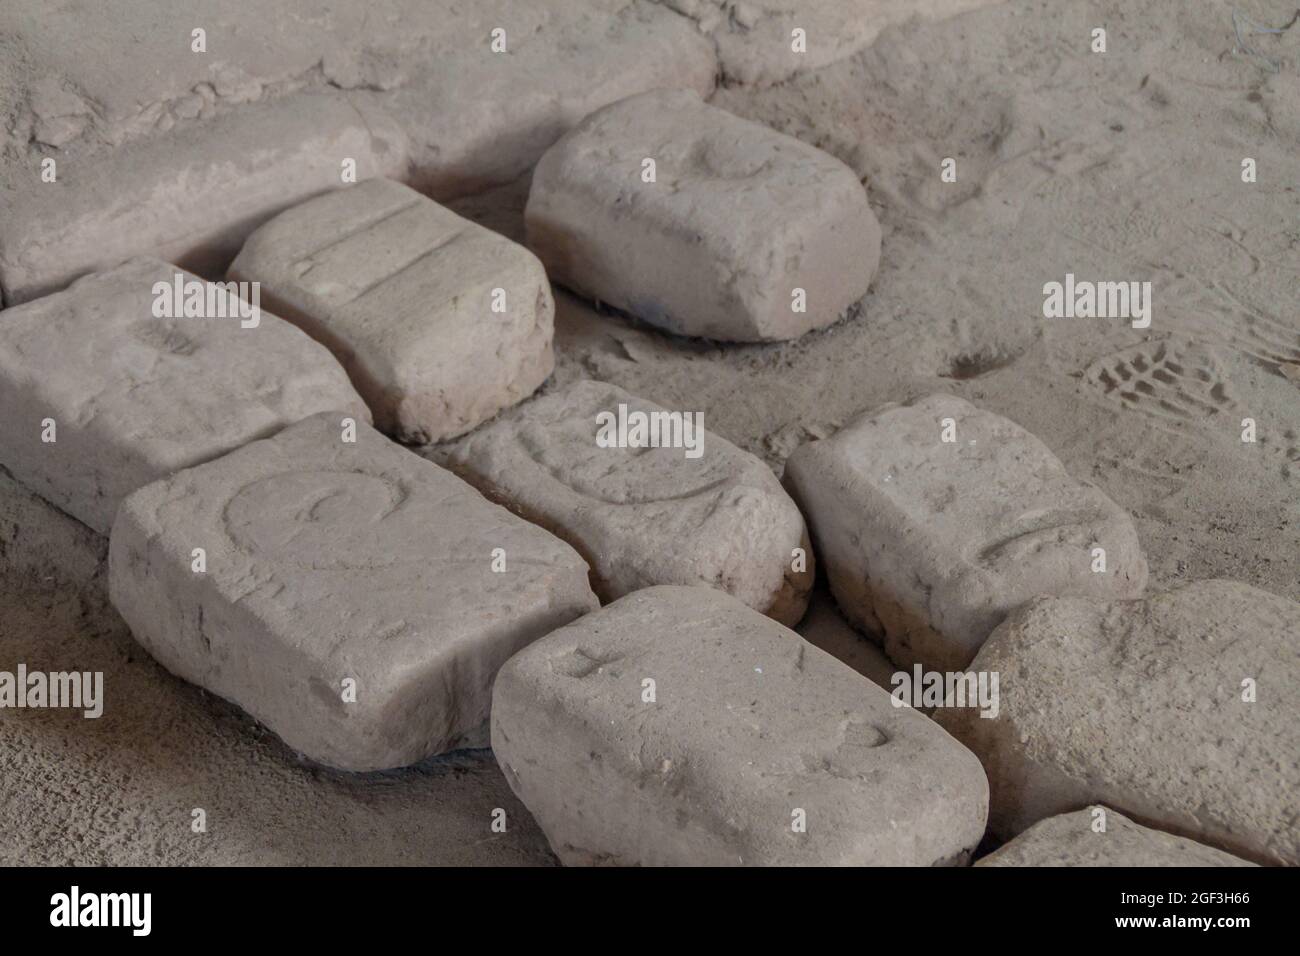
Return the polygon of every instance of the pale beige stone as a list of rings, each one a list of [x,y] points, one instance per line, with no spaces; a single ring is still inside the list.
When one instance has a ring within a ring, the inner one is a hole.
[[[716,589],[663,586],[640,590],[547,636],[510,660],[499,673],[493,696],[492,746],[512,788],[529,809],[563,862],[574,864],[710,865],[929,865],[964,861],[984,832],[987,786],[977,760],[928,719],[911,709],[894,707],[888,694],[788,630]]]
[[[1106,807],[1094,806],[1085,809],[1048,818],[1037,823],[1008,843],[976,862],[976,866],[1007,867],[1248,867],[1254,864],[1210,847],[1137,824],[1116,811]]]
[[[1140,600],[1105,602],[1079,598],[1039,599],[1013,613],[992,635],[970,667],[1000,674],[1000,711],[992,720],[969,710],[940,710],[935,718],[982,757],[992,789],[991,829],[1007,837],[1044,818],[1091,803],[1103,803],[1145,823],[1260,863],[1300,864],[1300,604],[1237,582],[1209,579]]]
[[[112,268],[132,256],[158,256],[208,278],[219,278],[249,232],[272,215],[309,197],[342,186],[345,160],[354,161],[356,178],[402,174],[406,168],[405,136],[378,111],[340,97],[319,95],[256,104],[200,125],[177,130],[165,138],[132,143],[111,151],[57,157],[58,179],[53,183],[36,182],[16,192],[0,221],[0,283],[6,304],[22,302],[58,290],[85,273]]]
[[[788,340],[835,321],[865,294],[879,260],[881,232],[861,184],[847,165],[812,146],[708,105],[690,90],[648,92],[594,112],[545,154],[535,169],[526,212],[528,241],[555,281],[672,332],[727,341]],[[653,160],[655,181],[645,182],[648,160]]]
[[[766,86],[783,82],[800,72],[819,69],[870,47],[884,29],[918,17],[937,21],[1003,0],[657,0],[693,19],[718,48],[720,68],[729,84]],[[794,30],[803,30],[804,45],[800,51],[795,48]]]
[[[408,138],[412,183],[435,198],[451,198],[509,182],[530,170],[546,147],[595,108],[652,88],[689,87],[707,97],[714,87],[717,64],[713,43],[688,19],[650,0],[583,0],[577,3],[538,3],[527,0],[295,0],[134,0],[129,4],[88,4],[64,8],[39,0],[7,0],[0,8],[0,34],[17,40],[8,49],[22,50],[35,69],[7,71],[0,87],[0,110],[9,120],[0,130],[0,145],[26,146],[29,139],[80,155],[102,143],[114,147],[156,139],[160,147],[189,124],[279,101],[291,112],[306,96],[341,95],[368,115],[376,107],[394,118]],[[188,27],[179,33],[157,28],[168,17],[192,21],[206,30],[207,54],[192,52]],[[131,50],[130,56],[87,56],[85,37],[94,37],[98,51]],[[493,30],[503,30],[504,52],[493,52]]]
[[[499,665],[528,643],[598,606],[587,584],[587,566],[568,545],[490,503],[458,478],[358,423],[355,443],[344,442],[337,415],[325,412],[217,460],[147,486],[127,499],[111,532],[110,597],[138,640],[167,670],[237,704],[310,759],[349,771],[400,767],[471,742],[488,715],[493,678]],[[205,548],[205,571],[195,572],[193,548]],[[353,681],[354,700],[346,700],[347,681]],[[494,570],[496,548],[505,563]]]
[[[376,179],[311,200],[276,217],[251,236],[229,270],[230,279],[260,282],[264,304],[333,350],[373,412],[377,427],[404,441],[426,444],[462,434],[532,393],[552,373],[554,302],[543,266],[528,249],[461,217],[398,182]]]
[[[1148,572],[1131,519],[1097,487],[1073,477],[1041,441],[1010,421],[949,395],[934,395],[906,405],[890,405],[865,413],[829,438],[803,445],[788,458],[784,481],[806,517],[837,602],[847,617],[868,634],[883,635],[884,650],[895,663],[949,671],[962,669],[1009,610],[1038,595],[1080,595],[1100,599],[1135,596],[1144,588]],[[1095,547],[1105,549],[1105,572],[1093,571]],[[949,420],[953,442],[942,441]]]
[[[722,590],[790,627],[803,616],[814,577],[814,560],[802,517],[767,465],[707,430],[697,435],[699,457],[688,457],[686,448],[610,448],[597,445],[598,415],[618,416],[621,405],[631,413],[666,414],[668,410],[603,382],[583,381],[530,402],[457,443],[448,454],[448,464],[480,490],[569,541],[592,565],[594,590],[606,603],[636,590],[658,584],[705,585]],[[800,570],[793,570],[801,548]]]
[[[241,317],[154,317],[154,283],[173,285],[177,273],[187,282],[197,278],[166,262],[144,258],[80,279],[68,290],[0,312],[0,462],[33,491],[100,533],[108,532],[122,498],[136,489],[177,470],[204,462],[320,411],[334,409],[367,421],[370,414],[331,354],[287,322],[264,310],[250,328]],[[55,442],[43,441],[45,420],[53,420]]]

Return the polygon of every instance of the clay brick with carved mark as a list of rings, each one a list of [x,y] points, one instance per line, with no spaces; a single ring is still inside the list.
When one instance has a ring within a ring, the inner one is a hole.
[[[860,181],[844,163],[815,147],[704,103],[692,90],[668,90],[634,96],[595,112],[551,148],[536,166],[526,211],[527,239],[555,281],[672,332],[727,341],[769,341],[790,339],[834,322],[866,293],[880,258],[881,231]],[[655,182],[643,180],[646,159],[655,162]],[[798,310],[794,289],[803,289],[803,311]]]
[[[570,541],[591,563],[596,591],[605,602],[656,584],[709,585],[720,589],[790,627],[803,616],[814,576],[814,562],[802,517],[767,465],[713,433],[701,432],[698,458],[687,457],[684,448],[605,448],[596,443],[599,413],[616,414],[620,405],[648,414],[666,414],[666,409],[605,383],[584,380],[531,401],[457,443],[449,453],[449,465],[486,494]],[[793,571],[796,549],[804,549],[801,571]]]
[[[636,592],[538,641],[509,661],[498,676],[493,699],[492,746],[511,786],[539,823],[560,859],[569,864],[720,865],[926,865],[964,860],[984,833],[988,787],[977,759],[917,710],[896,707],[888,693],[785,628],[716,589],[661,586]],[[654,701],[647,702],[647,680],[653,680]]]
[[[369,413],[333,356],[292,325],[263,310],[255,327],[241,327],[240,317],[155,317],[153,283],[172,285],[179,268],[159,260],[141,258],[79,280],[67,290],[2,312],[0,333],[0,461],[29,488],[100,533],[107,533],[122,499],[133,490],[178,470],[207,461],[325,409],[368,421]],[[42,442],[42,420],[54,419],[56,442]]]
[[[907,405],[888,405],[863,415],[831,437],[798,447],[787,462],[785,482],[809,522],[815,545],[839,606],[854,625],[881,640],[890,659],[906,667],[918,663],[937,670],[964,669],[994,627],[1014,608],[1038,595],[1076,595],[1101,599],[1137,596],[1146,585],[1147,568],[1131,518],[1093,484],[1074,478],[1041,441],[1013,422],[949,395],[934,395]],[[1104,549],[1105,571],[1097,561],[1094,548]]]
[[[552,372],[553,299],[542,264],[526,248],[461,217],[398,182],[377,179],[309,201],[275,218],[252,235],[228,272],[232,279],[260,281],[265,306],[295,323],[333,351],[372,410],[378,428],[406,442],[425,443],[460,435],[532,393]]]
[[[167,670],[237,704],[310,759],[349,771],[400,767],[469,742],[487,718],[493,678],[500,664],[528,643],[598,606],[587,584],[587,565],[567,544],[488,501],[454,475],[395,444],[370,427],[359,424],[355,443],[343,442],[336,415],[322,413],[215,461],[147,486],[126,499],[110,540],[110,597],[138,640]],[[206,571],[193,571],[192,548],[206,549]],[[344,700],[344,680],[355,681],[355,701]],[[504,570],[494,570],[494,556],[504,560]]]

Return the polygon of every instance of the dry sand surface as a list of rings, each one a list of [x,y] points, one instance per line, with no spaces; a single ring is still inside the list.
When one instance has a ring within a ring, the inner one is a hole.
[[[724,68],[711,104],[797,137],[844,161],[862,180],[883,232],[881,262],[869,294],[836,325],[780,345],[724,345],[672,336],[556,289],[556,386],[595,377],[665,407],[703,411],[706,428],[780,470],[798,444],[830,434],[869,407],[945,391],[1013,420],[1043,441],[1073,475],[1093,482],[1134,519],[1155,591],[1202,578],[1227,577],[1300,601],[1300,23],[1279,35],[1234,34],[1233,5],[1215,0],[1010,0],[934,21],[920,17],[841,27],[844,43],[810,68],[763,67],[747,55],[734,17],[718,21],[716,3],[633,4],[599,0],[591,24],[638,9],[701,23]],[[95,722],[67,710],[0,712],[0,863],[201,863],[554,864],[544,836],[511,791],[488,750],[463,751],[399,771],[354,776],[309,765],[238,709],[168,674],[137,645],[103,596],[104,542],[0,474],[0,668],[103,670],[110,706]],[[153,70],[130,69],[123,60],[165,47],[150,4],[82,42],[68,11],[23,1],[0,13],[0,220],[25,162],[42,155],[91,155],[163,135],[189,111],[238,112],[241,101],[344,86],[384,100],[399,119],[439,77],[412,73],[408,63],[441,50],[417,4],[388,3],[371,19],[360,4],[269,3],[262,28],[240,17],[251,5],[229,0],[213,33],[235,38],[221,91],[192,103],[192,59],[159,57]],[[429,160],[460,214],[520,240],[533,145],[469,186],[456,165],[485,151],[475,141],[444,168]],[[1137,330],[1121,319],[1044,319],[1042,286],[1072,273],[1080,278],[1151,281],[1151,328]],[[1238,8],[1257,22],[1282,27],[1296,14],[1291,0],[1245,0]],[[554,126],[598,104],[557,92]],[[1108,29],[1108,53],[1089,52],[1092,27]],[[485,35],[495,13],[485,9],[465,29]],[[957,183],[939,181],[943,158],[957,159]],[[191,833],[192,809],[205,809],[208,833]],[[1255,420],[1258,442],[1242,443],[1242,418]],[[491,832],[493,809],[506,809],[507,832]],[[781,3],[747,5],[757,24]],[[1258,182],[1242,183],[1244,157],[1255,159]]]

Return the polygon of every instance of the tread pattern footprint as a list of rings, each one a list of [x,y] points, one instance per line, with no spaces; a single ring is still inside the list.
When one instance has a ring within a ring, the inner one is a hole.
[[[1112,400],[1132,409],[1174,425],[1202,422],[1208,417],[1230,409],[1236,403],[1220,362],[1211,350],[1190,341],[1170,337],[1133,346],[1097,359],[1084,372],[1084,379]]]

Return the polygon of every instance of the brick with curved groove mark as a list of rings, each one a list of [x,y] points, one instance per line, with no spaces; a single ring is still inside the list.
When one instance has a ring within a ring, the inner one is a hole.
[[[598,605],[587,584],[587,565],[568,545],[489,502],[455,476],[358,423],[355,443],[343,442],[337,414],[322,413],[217,460],[145,487],[126,499],[110,538],[110,598],[138,640],[167,670],[237,704],[310,759],[349,771],[400,767],[473,742],[488,714],[493,677],[501,663],[530,642]],[[206,549],[206,570],[196,574],[191,556],[193,547]],[[495,549],[504,553],[504,570],[493,570]]]
[[[1140,595],[1148,577],[1132,519],[1094,485],[1074,478],[1040,440],[1009,420],[949,395],[935,395],[904,405],[889,405],[863,414],[831,437],[800,446],[788,459],[784,481],[805,514],[838,605],[853,624],[879,640],[892,661],[908,667],[918,663],[941,671],[965,668],[994,627],[1015,607],[1038,595],[1080,595],[1102,599]],[[1094,548],[1104,550],[1104,568]]]
[[[698,458],[688,458],[682,448],[608,448],[597,446],[598,414],[615,414],[620,405],[647,414],[668,413],[659,406],[603,382],[583,381],[535,399],[459,441],[448,451],[448,464],[491,498],[502,502],[571,542],[592,564],[595,590],[605,602],[656,584],[706,585],[718,588],[790,627],[803,616],[814,576],[814,560],[802,517],[766,464],[714,434],[701,430]],[[803,549],[803,562],[796,562],[795,549]]]

